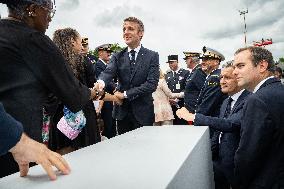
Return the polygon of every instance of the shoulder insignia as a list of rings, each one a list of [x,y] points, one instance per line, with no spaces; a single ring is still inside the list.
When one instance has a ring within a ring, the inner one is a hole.
[[[216,74],[214,75],[210,75],[213,77],[220,77],[220,76]]]
[[[216,86],[220,84],[217,82],[208,82],[208,84],[206,85],[211,86]]]

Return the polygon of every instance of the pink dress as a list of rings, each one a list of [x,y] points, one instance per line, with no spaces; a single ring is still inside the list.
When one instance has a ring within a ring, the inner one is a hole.
[[[155,122],[165,121],[174,119],[173,111],[169,102],[169,98],[181,98],[185,95],[182,93],[172,93],[168,87],[167,83],[166,83],[165,79],[160,79],[156,90],[152,95],[154,100],[154,108],[155,118]]]

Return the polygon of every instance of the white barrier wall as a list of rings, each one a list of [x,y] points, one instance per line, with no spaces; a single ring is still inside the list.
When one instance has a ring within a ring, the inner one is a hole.
[[[64,156],[71,166],[72,171],[70,175],[65,176],[58,174],[58,179],[55,181],[50,181],[41,167],[37,166],[30,169],[29,176],[23,178],[19,177],[19,173],[0,179],[0,189],[24,189],[22,188],[34,189],[112,189],[210,189],[214,188],[213,173],[209,140],[209,131],[207,127],[173,126],[164,126],[162,127],[144,127],[117,137],[77,151]]]

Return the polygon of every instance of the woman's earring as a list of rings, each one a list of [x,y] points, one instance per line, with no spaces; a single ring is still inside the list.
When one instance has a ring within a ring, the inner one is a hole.
[[[30,17],[34,16],[33,12],[31,11],[29,11],[28,14],[29,18]]]

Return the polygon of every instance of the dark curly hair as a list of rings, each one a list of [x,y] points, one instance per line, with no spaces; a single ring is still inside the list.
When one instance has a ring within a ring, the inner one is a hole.
[[[68,62],[72,69],[75,76],[78,78],[80,77],[80,74],[84,73],[84,59],[83,55],[76,53],[72,45],[72,39],[75,40],[80,36],[78,32],[74,29],[70,28],[65,28],[63,29],[58,29],[54,32],[53,37],[53,41],[60,50],[63,56],[67,62]]]

